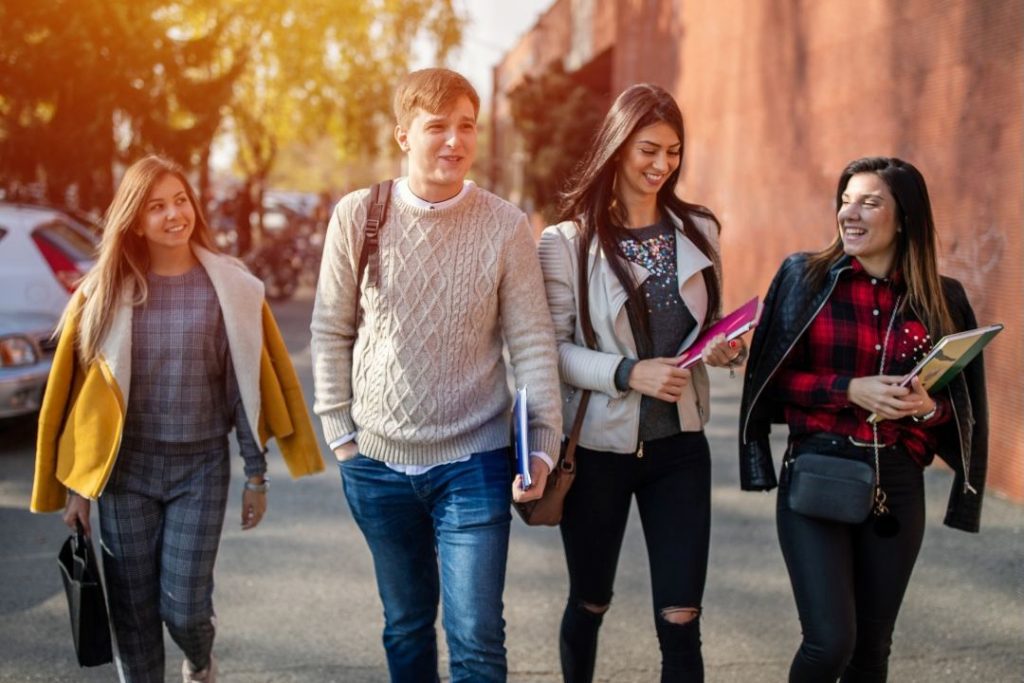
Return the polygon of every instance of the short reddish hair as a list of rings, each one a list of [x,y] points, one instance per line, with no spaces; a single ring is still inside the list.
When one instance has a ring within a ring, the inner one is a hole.
[[[400,79],[394,96],[393,107],[397,123],[404,128],[408,127],[419,109],[435,114],[441,114],[461,96],[467,96],[473,105],[475,117],[479,115],[480,99],[475,89],[465,77],[454,71],[443,68],[428,68],[409,73]]]

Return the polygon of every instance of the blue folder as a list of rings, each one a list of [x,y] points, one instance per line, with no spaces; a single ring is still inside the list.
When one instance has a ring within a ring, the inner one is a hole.
[[[516,390],[512,416],[512,430],[513,446],[516,457],[517,471],[521,476],[523,490],[532,487],[532,480],[530,476],[529,467],[528,415],[527,406],[527,388],[525,387]]]

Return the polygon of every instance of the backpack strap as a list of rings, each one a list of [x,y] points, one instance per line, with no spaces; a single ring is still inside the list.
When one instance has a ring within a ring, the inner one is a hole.
[[[388,204],[393,183],[390,179],[375,184],[371,187],[370,198],[366,221],[363,230],[364,237],[359,259],[356,280],[358,289],[356,299],[355,329],[358,330],[362,315],[362,308],[360,303],[363,277],[366,272],[368,286],[379,287],[379,232],[386,219]]]

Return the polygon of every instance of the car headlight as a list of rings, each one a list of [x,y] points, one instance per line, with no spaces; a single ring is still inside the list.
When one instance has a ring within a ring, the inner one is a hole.
[[[35,364],[39,359],[35,347],[29,338],[21,336],[0,337],[0,367],[14,367]]]

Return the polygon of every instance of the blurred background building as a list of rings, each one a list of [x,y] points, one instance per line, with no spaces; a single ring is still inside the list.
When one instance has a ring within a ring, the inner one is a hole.
[[[963,281],[981,323],[1003,322],[1007,330],[986,352],[990,412],[989,486],[1014,500],[1024,502],[1024,358],[1022,354],[1022,220],[1024,205],[1024,3],[1020,0],[831,0],[825,3],[796,0],[557,0],[494,68],[491,154],[486,172],[494,191],[534,211],[538,228],[551,218],[555,192],[615,95],[634,82],[656,82],[677,95],[688,127],[679,193],[688,200],[708,206],[720,217],[727,307],[765,290],[779,263],[789,252],[822,248],[834,236],[834,192],[839,173],[849,160],[866,155],[898,156],[916,164],[927,178],[941,241],[941,271]]]

